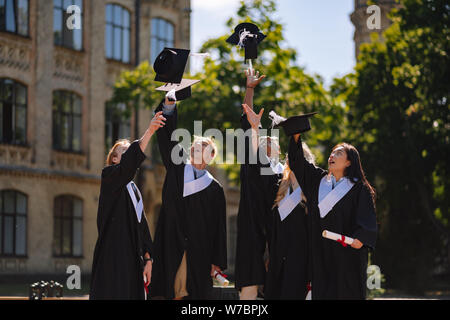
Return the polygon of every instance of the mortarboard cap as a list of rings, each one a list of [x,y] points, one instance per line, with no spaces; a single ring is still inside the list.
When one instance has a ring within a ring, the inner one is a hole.
[[[231,44],[238,45],[245,48],[245,60],[256,59],[258,56],[258,52],[257,48],[259,44],[264,40],[266,36],[260,32],[259,28],[255,24],[249,23],[241,23],[235,28],[234,32],[226,41]]]
[[[274,126],[279,127],[283,127],[284,131],[285,131],[286,135],[291,136],[299,133],[303,133],[311,130],[310,120],[308,119],[317,114],[317,112],[310,113],[291,117],[287,119],[283,118],[279,116],[272,110],[269,115],[273,122]]]
[[[182,79],[180,83],[178,84],[167,83],[164,85],[155,89],[158,91],[162,91],[169,92],[173,90],[175,91],[175,96],[177,101],[185,100],[186,99],[190,97],[191,97],[191,86],[199,82],[200,82],[200,80],[188,79]]]
[[[155,81],[163,82],[168,83],[174,83],[178,84],[181,82],[189,56],[191,50],[172,48],[165,48],[158,56],[155,61],[153,66],[156,73]]]

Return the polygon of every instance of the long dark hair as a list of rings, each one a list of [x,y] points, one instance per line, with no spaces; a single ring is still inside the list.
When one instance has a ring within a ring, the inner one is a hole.
[[[367,187],[370,192],[374,204],[375,204],[376,194],[375,190],[368,181],[366,177],[360,160],[360,156],[358,151],[353,145],[346,143],[340,143],[334,147],[332,151],[334,151],[341,146],[346,152],[347,158],[350,162],[350,166],[346,168],[344,172],[344,176],[348,177],[352,182],[360,181]]]

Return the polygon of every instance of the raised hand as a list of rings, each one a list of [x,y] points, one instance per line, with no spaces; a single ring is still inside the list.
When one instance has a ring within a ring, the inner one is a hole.
[[[247,88],[252,88],[252,89],[259,85],[260,82],[266,77],[265,75],[259,76],[259,71],[255,72],[255,70],[251,69],[247,69],[245,72],[247,79]]]
[[[256,114],[253,109],[248,106],[247,104],[242,104],[244,111],[247,116],[248,121],[253,129],[255,129],[259,128],[259,127],[263,113],[264,113],[264,108],[260,110],[259,114]]]
[[[163,115],[163,112],[161,111],[157,113],[156,113],[151,122],[149,128],[151,134],[155,133],[158,129],[165,126],[165,123],[166,119]]]

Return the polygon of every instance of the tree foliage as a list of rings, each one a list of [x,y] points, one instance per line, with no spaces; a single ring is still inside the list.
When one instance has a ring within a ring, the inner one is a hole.
[[[384,34],[384,42],[374,37],[372,43],[362,45],[355,73],[335,81],[331,92],[344,100],[349,108],[349,138],[359,149],[363,156],[365,168],[371,181],[375,182],[378,194],[377,210],[380,223],[380,241],[374,257],[375,262],[382,267],[389,286],[420,292],[429,287],[432,274],[438,271],[436,266],[448,266],[450,226],[448,161],[449,157],[449,117],[450,70],[449,51],[450,47],[449,8],[448,0],[404,0],[400,9],[392,13],[393,24]]]

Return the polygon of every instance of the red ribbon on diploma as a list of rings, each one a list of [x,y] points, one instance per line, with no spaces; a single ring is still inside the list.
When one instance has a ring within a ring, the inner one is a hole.
[[[312,290],[311,283],[308,283],[307,286],[307,292],[311,291]]]
[[[223,272],[215,271],[217,272],[215,276],[215,277],[217,280],[217,276],[220,275],[225,278],[229,277],[228,276],[228,275],[221,273]]]
[[[347,244],[345,242],[345,237],[346,236],[342,235],[342,238],[337,240],[337,242],[341,244],[343,247],[347,247]]]
[[[149,289],[148,288],[150,283],[148,282],[149,283],[145,283],[144,286],[147,296],[149,293]]]

